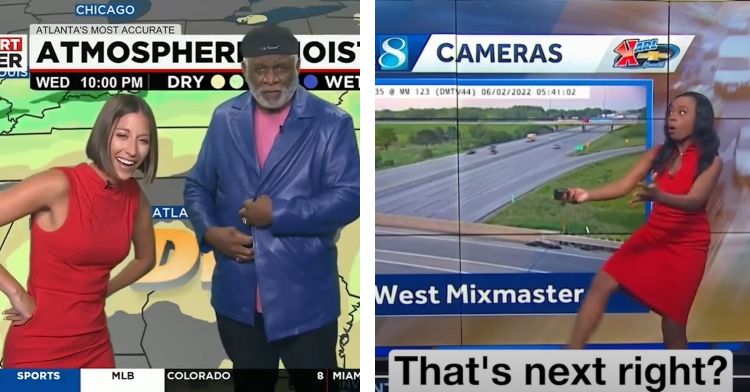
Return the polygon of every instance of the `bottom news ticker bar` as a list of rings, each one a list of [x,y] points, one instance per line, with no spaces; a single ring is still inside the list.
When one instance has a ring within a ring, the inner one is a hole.
[[[359,369],[344,369],[328,370],[322,369],[300,370],[242,370],[220,369],[41,369],[0,369],[0,391],[29,392],[101,392],[164,392],[233,390],[252,391],[256,387],[276,380],[281,387],[288,386],[300,391],[321,392],[347,392],[360,390]]]
[[[276,376],[281,383],[286,383],[303,391],[326,392],[339,392],[360,391],[359,370],[353,369],[323,370],[319,369],[303,370],[237,370],[212,370],[208,369],[176,370],[166,369],[165,374],[165,392],[182,392],[186,387],[193,388],[218,388],[222,386],[234,386],[235,390],[252,391],[254,387],[265,384],[265,380],[273,380]]]

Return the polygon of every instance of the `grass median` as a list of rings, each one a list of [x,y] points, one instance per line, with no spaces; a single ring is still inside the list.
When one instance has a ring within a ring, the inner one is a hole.
[[[454,122],[414,123],[376,123],[376,170],[380,170],[410,164],[463,152],[493,144],[498,144],[523,139],[530,133],[543,134],[552,132],[552,128],[544,125],[490,123],[474,122],[458,123]]]
[[[593,189],[624,176],[639,158],[641,153],[634,153],[608,159],[588,165],[565,174],[547,183],[519,198],[515,202],[504,207],[485,223],[505,226],[562,231],[572,234],[589,234],[597,238],[616,240],[624,240],[629,235],[612,233],[631,233],[638,229],[645,221],[644,206],[630,207],[628,203],[629,197],[614,200],[588,203],[580,205],[563,205],[552,199],[554,189],[578,187],[586,189]]]
[[[571,155],[578,156],[604,151],[623,148],[642,146],[646,144],[646,123],[639,123],[624,127],[613,132],[610,132],[603,136],[593,141],[588,149],[581,151],[576,151]]]

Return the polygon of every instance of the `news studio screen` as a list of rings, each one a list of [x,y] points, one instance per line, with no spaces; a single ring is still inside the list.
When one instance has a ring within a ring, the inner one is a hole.
[[[61,4],[0,5],[0,158],[0,192],[36,173],[52,167],[71,166],[87,161],[84,150],[91,129],[103,103],[115,94],[136,94],[144,98],[154,111],[159,129],[160,163],[156,181],[145,188],[155,224],[158,265],[141,280],[107,299],[106,310],[118,371],[86,371],[26,372],[0,371],[0,390],[27,391],[131,390],[164,391],[165,369],[186,370],[176,378],[199,381],[193,388],[215,388],[232,366],[221,344],[210,299],[211,277],[216,262],[212,253],[200,254],[182,199],[185,176],[195,162],[215,107],[248,90],[240,71],[239,43],[247,31],[270,22],[290,28],[300,41],[301,72],[299,84],[351,114],[359,138],[359,2],[334,3],[320,9],[305,1],[288,7],[274,3],[230,5],[188,1],[167,9],[145,1],[114,6]],[[341,313],[338,329],[338,364],[343,369],[359,369],[359,221],[341,231],[338,246]],[[0,262],[19,281],[25,283],[29,275],[30,225],[24,220],[0,226]],[[0,351],[11,322],[0,319]],[[346,389],[358,386],[358,378],[339,380]],[[5,296],[0,294],[0,309],[11,307]],[[289,382],[283,375],[278,388],[288,388]],[[189,369],[215,370],[202,375]]]
[[[376,353],[378,374],[390,374],[390,388],[409,391],[476,390],[505,385],[513,390],[601,390],[601,385],[624,391],[658,390],[662,380],[667,390],[705,390],[692,387],[731,388],[731,354],[745,351],[749,340],[746,247],[749,221],[745,213],[750,173],[750,5],[740,2],[578,1],[504,1],[408,2],[376,1],[376,158]],[[615,355],[586,350],[573,360],[562,351],[543,354],[547,366],[596,363],[596,356],[608,364],[598,385],[589,366],[592,387],[575,378],[569,366],[571,378],[558,383],[525,374],[522,367],[543,356],[513,352],[512,360],[502,354],[507,350],[561,349],[570,341],[576,314],[596,272],[649,217],[650,204],[629,205],[630,197],[571,206],[554,199],[557,191],[573,188],[592,189],[624,177],[646,150],[664,143],[668,102],[688,90],[705,95],[714,106],[723,171],[707,205],[712,235],[706,270],[686,328],[691,352],[677,362],[714,364],[691,381],[618,374],[618,361],[647,364],[669,363],[669,356],[650,349],[664,348],[661,317],[621,291],[610,299],[603,319],[586,348],[618,351]],[[479,366],[473,383],[468,375],[471,360]],[[417,350],[394,362],[394,351]],[[388,380],[379,379],[375,390],[388,391]],[[451,378],[455,369],[465,369],[464,377]],[[443,373],[423,372],[432,363]],[[492,380],[491,370],[509,375]]]

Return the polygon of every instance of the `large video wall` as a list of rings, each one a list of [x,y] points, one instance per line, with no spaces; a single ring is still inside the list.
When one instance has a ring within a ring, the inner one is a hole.
[[[627,198],[607,202],[564,206],[552,198],[555,188],[592,188],[623,176],[645,150],[663,141],[667,103],[681,92],[696,91],[710,98],[716,114],[724,171],[708,205],[713,235],[707,270],[691,314],[687,333],[694,347],[719,347],[741,350],[750,339],[748,293],[750,278],[746,252],[749,230],[747,188],[750,184],[750,29],[750,4],[737,2],[586,1],[507,0],[499,1],[376,2],[376,339],[379,357],[395,346],[559,346],[567,342],[578,306],[592,277],[615,250],[648,218],[648,207],[630,207]],[[605,347],[639,344],[656,347],[661,341],[661,318],[620,293],[611,302],[603,322],[591,342]]]

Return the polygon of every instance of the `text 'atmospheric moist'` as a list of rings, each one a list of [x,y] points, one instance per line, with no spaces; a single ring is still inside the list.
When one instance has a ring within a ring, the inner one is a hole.
[[[492,351],[420,350],[416,351],[395,351],[390,354],[390,389],[395,392],[403,390],[416,391],[431,391],[454,390],[469,391],[498,386],[514,387],[514,391],[534,390],[575,391],[601,390],[602,386],[613,387],[617,391],[646,391],[650,392],[707,390],[716,391],[730,391],[732,387],[732,365],[731,352],[718,350],[668,351],[585,351],[575,350],[535,351]]]

